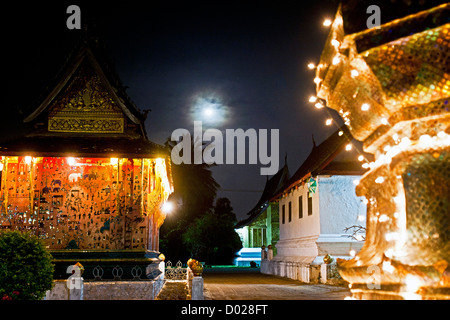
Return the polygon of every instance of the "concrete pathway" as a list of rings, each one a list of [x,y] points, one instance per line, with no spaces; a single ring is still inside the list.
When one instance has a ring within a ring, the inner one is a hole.
[[[204,281],[204,294],[205,300],[342,300],[346,297],[351,295],[348,288],[318,284],[306,284],[299,281],[289,279],[276,276],[261,274],[258,269],[254,270],[249,269],[245,270],[206,270],[203,275]]]

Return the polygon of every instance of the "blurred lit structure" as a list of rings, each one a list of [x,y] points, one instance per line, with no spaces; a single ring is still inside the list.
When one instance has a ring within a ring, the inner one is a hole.
[[[249,266],[251,261],[260,265],[261,259],[261,246],[267,247],[270,245],[275,248],[276,255],[276,248],[275,246],[279,239],[279,207],[277,202],[271,201],[271,199],[284,185],[290,176],[287,164],[287,156],[284,166],[274,175],[266,181],[265,186],[260,198],[257,203],[247,214],[248,217],[240,221],[236,224],[235,228],[241,239],[243,247],[237,254],[238,256],[235,260],[235,264],[241,266]]]
[[[385,21],[379,26],[368,29],[363,23],[355,24],[355,17],[368,17],[364,10],[370,4],[366,1],[350,1],[339,7],[319,62],[316,68],[315,81],[318,100],[338,112],[354,137],[364,143],[364,151],[374,154],[376,160],[362,164],[370,171],[364,175],[356,189],[357,195],[366,197],[368,203],[366,240],[363,248],[351,261],[338,260],[339,273],[350,285],[354,299],[450,299],[450,277],[449,273],[450,251],[450,119],[449,104],[450,82],[449,62],[450,28],[448,21],[450,5],[446,4],[433,7],[433,1],[425,1],[423,7],[402,3],[388,12],[382,10],[382,16],[391,16],[391,21]]]

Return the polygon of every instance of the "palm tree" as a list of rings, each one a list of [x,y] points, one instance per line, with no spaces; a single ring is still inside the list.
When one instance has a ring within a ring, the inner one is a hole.
[[[210,211],[213,207],[215,197],[220,186],[214,178],[210,169],[215,164],[208,164],[204,163],[198,164],[194,164],[193,153],[194,148],[205,148],[204,144],[200,144],[198,141],[194,142],[191,137],[191,163],[188,164],[182,163],[178,165],[172,164],[172,170],[174,186],[174,193],[172,197],[182,203],[182,205],[178,212],[183,214],[177,217],[190,220],[206,212]],[[176,143],[168,139],[165,144],[166,148],[171,152]]]
[[[194,164],[193,157],[193,152],[194,148],[204,148],[204,144],[194,143],[191,138],[191,164],[182,163],[178,165],[172,164],[172,174],[174,186],[174,193],[170,196],[169,200],[177,204],[173,214],[169,215],[160,230],[160,248],[171,261],[186,261],[190,256],[189,250],[185,246],[182,240],[182,236],[195,219],[213,210],[215,197],[220,186],[214,178],[210,169],[213,165],[204,163],[198,164]],[[171,152],[176,143],[168,139],[164,146]]]

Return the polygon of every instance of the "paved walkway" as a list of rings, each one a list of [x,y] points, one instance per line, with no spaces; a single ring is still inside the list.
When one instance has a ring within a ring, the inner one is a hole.
[[[261,274],[258,270],[232,271],[217,271],[211,272],[206,271],[203,275],[204,281],[204,294],[205,300],[342,300],[346,297],[351,295],[349,290],[345,287],[341,287],[318,284],[306,284],[299,281],[289,279],[276,276]]]

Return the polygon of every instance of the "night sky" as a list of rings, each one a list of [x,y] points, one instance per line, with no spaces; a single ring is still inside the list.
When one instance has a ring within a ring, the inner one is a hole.
[[[315,94],[314,73],[307,68],[307,62],[318,62],[329,29],[322,26],[324,18],[334,18],[338,2],[331,1],[270,1],[211,1],[207,2],[187,1],[133,1],[87,2],[71,1],[21,3],[5,6],[2,10],[2,28],[3,74],[4,81],[1,125],[4,131],[11,127],[33,107],[33,101],[39,98],[46,86],[55,76],[78,39],[81,31],[66,29],[66,7],[71,4],[80,5],[82,22],[94,24],[124,85],[128,87],[127,93],[140,109],[151,109],[146,124],[149,139],[162,145],[176,128],[185,128],[192,132],[195,111],[209,104],[225,112],[224,121],[211,123],[209,127],[220,129],[280,129],[280,169],[284,162],[286,152],[291,175],[300,166],[312,149],[312,134],[317,144],[324,140],[342,123],[334,112],[325,109],[317,110],[308,101],[309,96]],[[212,171],[223,190],[218,194],[229,198],[239,220],[256,204],[267,177],[259,175],[261,164],[251,165],[218,165]],[[331,115],[338,121],[335,125],[327,127],[323,122]]]

